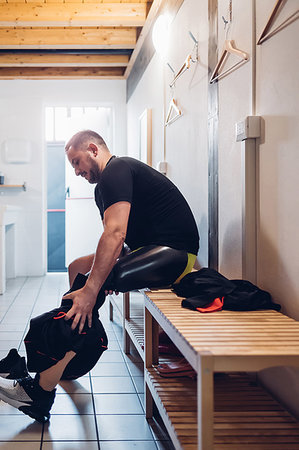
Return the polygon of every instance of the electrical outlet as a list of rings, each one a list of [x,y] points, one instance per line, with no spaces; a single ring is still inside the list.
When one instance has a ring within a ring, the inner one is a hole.
[[[236,141],[241,141],[252,138],[256,138],[260,137],[260,131],[261,117],[259,116],[247,116],[245,119],[235,124],[235,129]]]

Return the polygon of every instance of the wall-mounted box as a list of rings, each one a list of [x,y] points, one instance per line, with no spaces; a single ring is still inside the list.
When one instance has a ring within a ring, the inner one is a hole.
[[[3,142],[2,150],[3,152],[3,158],[6,163],[11,164],[28,164],[31,160],[31,142],[27,140],[23,139],[8,139]]]

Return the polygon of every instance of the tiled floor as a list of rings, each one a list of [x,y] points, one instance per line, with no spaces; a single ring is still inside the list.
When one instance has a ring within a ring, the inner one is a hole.
[[[114,322],[109,321],[105,304],[100,313],[101,318],[109,339],[109,348],[102,356],[99,362],[89,374],[75,381],[63,381],[58,387],[55,402],[51,411],[52,415],[49,423],[43,426],[0,400],[0,449],[46,450],[172,450],[173,448],[166,431],[159,420],[147,421],[144,416],[143,395],[143,364],[134,349],[130,355],[125,355],[121,349],[122,332],[118,318],[115,313]],[[63,293],[68,289],[66,274],[54,273],[41,277],[19,278],[8,280],[6,293],[0,296],[0,360],[5,356],[10,348],[16,347],[22,355],[25,355],[24,345],[22,341],[27,331],[30,318],[40,314],[57,306]]]

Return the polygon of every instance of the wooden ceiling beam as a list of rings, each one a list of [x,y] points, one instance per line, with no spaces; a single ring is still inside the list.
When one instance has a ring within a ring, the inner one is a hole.
[[[15,53],[0,53],[0,67],[58,67],[56,66],[65,67],[123,67],[127,66],[129,59],[129,55],[108,55],[86,54],[48,54],[38,53],[40,54],[32,53],[21,54]]]
[[[50,48],[60,49],[131,49],[135,47],[137,36],[137,32],[136,28],[116,28],[112,27],[106,28],[58,28],[0,28],[0,49],[52,49]]]
[[[85,68],[79,67],[81,68],[58,67],[54,68],[50,67],[42,68],[33,68],[29,67],[19,68],[2,68],[0,70],[0,79],[71,79],[122,79],[123,77],[124,69],[119,67],[109,68],[101,68],[95,67]]]
[[[147,3],[53,3],[35,2],[33,3],[0,3],[0,27],[29,27],[56,26],[61,27],[65,26],[70,27],[92,26],[135,27],[140,27],[144,25],[146,19]]]
[[[161,14],[167,14],[172,22],[173,20],[184,1],[185,0],[154,0],[152,7],[149,13],[145,24],[143,28],[131,57],[130,61],[125,72],[125,78],[127,78],[127,101],[128,101],[147,67],[155,51],[152,41],[152,31],[156,18]]]
[[[125,74],[126,79],[129,75],[140,51],[148,34],[149,34],[156,19],[158,15],[164,0],[153,0],[153,2],[150,9],[145,23],[138,38],[136,45],[132,54],[128,65]]]

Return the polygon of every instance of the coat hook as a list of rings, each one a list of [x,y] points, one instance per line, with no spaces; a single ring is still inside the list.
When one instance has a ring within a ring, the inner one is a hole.
[[[198,41],[197,40],[194,36],[190,30],[189,33],[189,34],[192,39],[195,43],[197,45],[198,45]]]
[[[222,16],[222,17],[224,24],[224,29],[226,29],[226,25],[230,22],[223,17],[225,16]]]
[[[175,72],[175,71],[169,63],[167,63],[167,65],[174,74]]]

